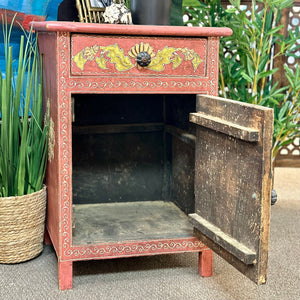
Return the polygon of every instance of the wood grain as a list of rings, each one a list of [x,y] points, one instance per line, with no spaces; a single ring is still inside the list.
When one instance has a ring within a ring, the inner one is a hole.
[[[271,109],[228,100],[222,98],[207,96],[197,96],[197,112],[213,119],[218,118],[227,124],[234,123],[235,128],[244,127],[250,132],[254,129],[259,132],[259,140],[255,142],[233,137],[230,128],[222,133],[214,125],[209,128],[197,125],[195,187],[196,214],[221,230],[223,236],[229,236],[256,254],[256,264],[248,265],[240,261],[239,248],[233,249],[232,244],[228,247],[224,247],[218,236],[199,231],[200,226],[196,226],[196,236],[241,271],[252,280],[259,284],[265,282],[267,267],[267,259],[269,235],[270,200],[271,178],[271,157],[272,135],[273,113]]]

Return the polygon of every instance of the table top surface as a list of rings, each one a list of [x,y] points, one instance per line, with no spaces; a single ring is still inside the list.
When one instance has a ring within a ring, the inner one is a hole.
[[[232,34],[232,30],[230,28],[222,27],[199,27],[177,26],[166,26],[144,25],[134,25],[112,24],[87,23],[73,22],[46,21],[40,22],[34,22],[30,23],[35,31],[58,32],[87,33],[88,34],[105,34],[128,35],[136,35],[159,36],[171,36],[194,37],[209,37],[228,36]]]

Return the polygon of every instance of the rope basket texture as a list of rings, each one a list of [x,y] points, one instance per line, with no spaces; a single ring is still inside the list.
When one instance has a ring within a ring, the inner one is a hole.
[[[43,248],[46,206],[46,185],[41,190],[28,195],[11,197],[0,197],[0,263],[17,263],[29,260],[40,254]]]

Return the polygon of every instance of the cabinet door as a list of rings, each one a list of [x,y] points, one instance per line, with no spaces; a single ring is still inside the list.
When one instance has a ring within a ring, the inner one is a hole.
[[[273,113],[272,109],[216,97],[199,95],[197,99],[197,113],[190,113],[190,121],[196,124],[195,183],[195,213],[188,216],[194,227],[194,233],[200,240],[244,274],[258,284],[265,283],[267,270],[269,235],[271,186],[272,182],[271,155],[273,124]]]

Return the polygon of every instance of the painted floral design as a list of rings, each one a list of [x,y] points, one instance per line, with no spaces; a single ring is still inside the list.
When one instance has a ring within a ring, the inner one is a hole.
[[[148,69],[154,71],[160,72],[165,70],[165,66],[171,64],[173,69],[177,68],[185,61],[191,61],[195,72],[202,61],[199,55],[195,50],[187,48],[177,48],[165,46],[162,50],[159,50],[155,53],[152,46],[148,43],[142,42],[131,47],[126,55],[124,51],[117,43],[113,45],[105,46],[101,46],[95,45],[91,47],[86,47],[74,56],[73,59],[79,69],[84,70],[84,66],[86,62],[95,60],[99,68],[104,70],[107,69],[108,59],[109,57],[109,63],[114,64],[116,69],[121,72],[127,71],[135,67]],[[137,56],[143,52],[148,53],[151,58],[149,65],[142,67],[137,64]]]

